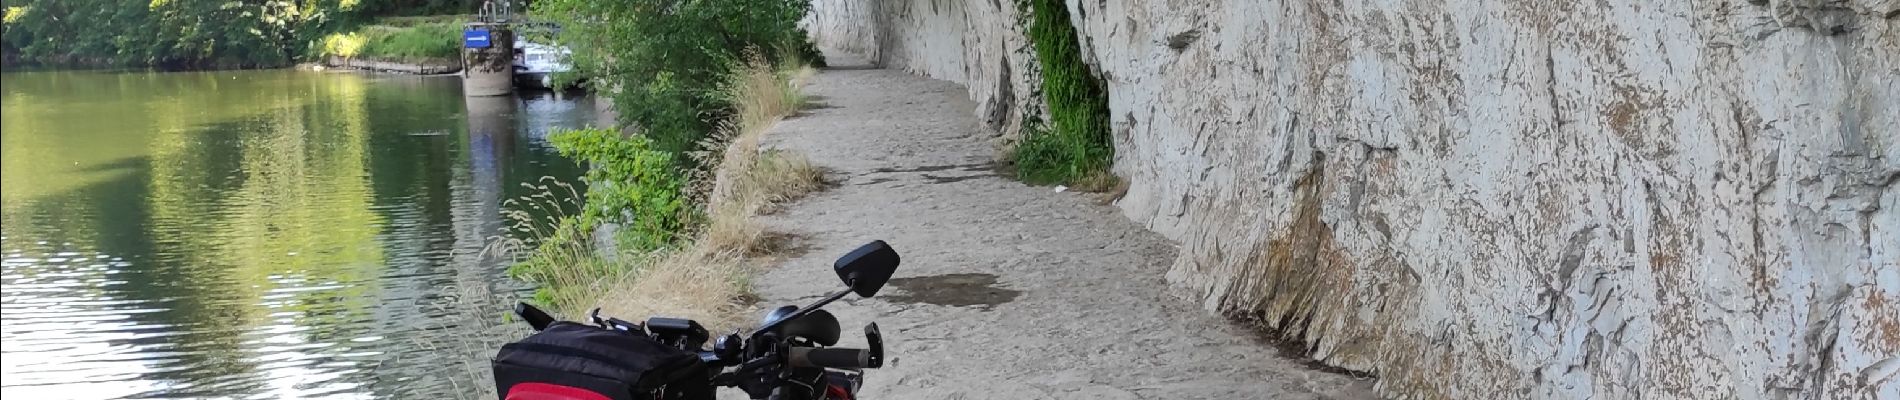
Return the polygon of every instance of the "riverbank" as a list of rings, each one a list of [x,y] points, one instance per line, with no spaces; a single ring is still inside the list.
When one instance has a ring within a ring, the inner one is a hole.
[[[841,253],[870,240],[885,239],[903,255],[904,264],[881,296],[829,309],[849,326],[876,321],[882,326],[891,362],[869,376],[865,398],[1231,398],[1334,399],[1373,398],[1370,381],[1311,368],[1298,361],[1278,356],[1275,347],[1249,331],[1197,310],[1191,302],[1167,293],[1163,273],[1175,252],[1173,243],[1123,218],[1097,195],[1026,185],[997,173],[991,134],[975,118],[963,87],[898,71],[847,67],[822,71],[805,91],[823,104],[777,125],[767,136],[766,148],[807,155],[813,163],[830,171],[836,186],[794,204],[764,220],[772,231],[796,237],[800,254],[755,279],[762,305],[802,303],[839,285],[826,267]],[[833,55],[833,65],[852,64]]]
[[[580,320],[595,306],[602,315],[634,320],[654,316],[690,318],[719,333],[750,325],[753,277],[791,250],[783,238],[769,233],[757,216],[772,212],[781,204],[825,188],[825,174],[799,154],[760,148],[768,128],[798,111],[807,102],[798,90],[817,71],[795,60],[780,69],[756,60],[737,70],[721,90],[735,105],[731,118],[699,143],[701,150],[681,155],[702,167],[688,172],[672,171],[671,153],[656,151],[642,136],[595,128],[554,134],[550,139],[566,158],[592,166],[583,181],[616,183],[589,187],[584,202],[568,183],[546,179],[531,187],[538,193],[514,198],[504,206],[511,210],[556,210],[548,215],[509,211],[510,234],[493,238],[480,253],[511,261],[510,276],[538,285],[533,301],[570,320]],[[442,346],[469,356],[449,379],[470,388],[456,397],[467,399],[494,398],[491,369],[478,361],[502,344],[525,335],[516,324],[505,324]],[[636,221],[598,230],[583,221],[586,211],[569,212],[575,206],[601,205],[612,210],[638,210],[648,225],[677,225],[669,229],[640,228]],[[629,239],[671,233],[658,248],[633,246]],[[653,184],[682,178],[682,188]],[[660,217],[679,218],[666,224],[651,224]],[[471,303],[493,303],[485,298]]]
[[[804,66],[777,72],[758,64],[741,74],[736,95],[738,112],[735,122],[725,124],[710,142],[726,144],[717,150],[698,153],[693,156],[712,172],[695,178],[706,184],[694,190],[704,190],[703,226],[685,244],[635,260],[631,273],[602,281],[572,304],[587,304],[588,299],[610,315],[637,318],[654,314],[690,318],[717,332],[750,327],[758,314],[752,309],[753,277],[791,250],[785,238],[768,231],[759,216],[774,212],[780,205],[825,188],[825,173],[800,153],[761,148],[770,128],[800,109],[805,101],[799,90],[815,70]]]
[[[704,271],[749,271],[751,261],[776,249],[773,238],[761,236],[748,220],[753,212],[815,185],[815,175],[792,155],[737,150],[773,120],[796,111],[799,100],[794,86],[802,66],[820,63],[797,22],[809,5],[801,0],[709,4],[660,14],[634,3],[575,0],[536,1],[535,15],[556,26],[554,42],[570,47],[572,70],[592,87],[602,88],[621,118],[615,126],[550,135],[551,144],[566,156],[591,166],[580,180],[590,185],[583,201],[565,201],[580,207],[577,213],[561,217],[554,229],[524,233],[510,250],[528,250],[511,270],[517,278],[538,284],[535,302],[576,315],[596,303],[635,319],[647,312],[638,309],[613,309],[620,304],[637,305],[670,314],[697,318],[712,327],[733,319],[732,306],[744,303],[747,273],[708,273]],[[675,267],[708,287],[667,285],[646,289]],[[656,307],[674,300],[691,302],[677,307]],[[637,135],[616,128],[638,126]],[[629,294],[653,298],[616,298]]]
[[[321,64],[303,64],[298,68],[307,69],[336,69],[418,75],[431,75],[457,73],[461,71],[462,67],[459,59],[386,60],[371,58],[347,58],[331,56],[325,58]]]
[[[540,284],[535,300],[573,317],[599,306],[605,314],[631,318],[656,315],[692,318],[711,328],[738,328],[750,291],[749,278],[783,246],[753,218],[777,204],[821,188],[823,174],[797,154],[759,150],[766,129],[797,110],[804,101],[797,88],[815,71],[796,61],[781,69],[759,60],[737,70],[721,90],[734,103],[734,113],[698,144],[700,150],[679,154],[655,149],[654,142],[641,135],[624,135],[616,131],[597,129],[559,133],[549,138],[561,154],[592,166],[583,181],[592,183],[579,213],[561,216],[553,221],[519,221],[523,226],[544,222],[552,230],[527,232],[497,243],[491,251],[518,256],[511,271],[516,277]],[[525,199],[558,209],[559,189],[546,198]],[[697,166],[680,172],[681,165]]]

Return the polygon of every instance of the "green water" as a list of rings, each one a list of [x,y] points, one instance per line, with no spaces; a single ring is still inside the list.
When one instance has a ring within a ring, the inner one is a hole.
[[[503,276],[501,264],[481,250],[511,221],[504,200],[540,192],[520,185],[549,175],[571,181],[580,171],[545,145],[549,129],[601,123],[591,99],[543,94],[464,100],[458,79],[289,71],[182,73],[16,72],[0,74],[0,164],[0,253],[5,257],[1,277],[0,398],[472,398],[486,343],[498,337],[499,307],[524,289]]]

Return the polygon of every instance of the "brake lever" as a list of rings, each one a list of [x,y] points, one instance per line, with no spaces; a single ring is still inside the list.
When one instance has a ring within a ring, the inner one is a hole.
[[[776,357],[761,357],[741,364],[732,373],[722,373],[722,375],[728,375],[730,387],[735,387],[747,393],[750,398],[758,399],[767,398],[778,389],[780,376],[779,371],[776,367],[777,362]]]
[[[865,326],[864,330],[870,354],[866,363],[865,368],[880,368],[884,362],[885,355],[881,331],[876,323],[873,322]]]
[[[604,326],[610,329],[628,333],[644,333],[644,326],[640,324],[614,318],[609,318],[604,322]]]
[[[601,307],[595,307],[588,312],[589,321],[598,327],[605,329],[611,329],[607,322],[602,319],[600,315]]]

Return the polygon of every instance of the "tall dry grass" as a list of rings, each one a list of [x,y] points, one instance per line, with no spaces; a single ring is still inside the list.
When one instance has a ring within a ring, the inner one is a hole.
[[[437,317],[427,330],[454,330],[456,334],[412,338],[413,345],[453,362],[436,365],[440,374],[415,376],[418,381],[439,381],[436,386],[448,386],[448,391],[456,400],[497,399],[490,360],[501,346],[524,336],[530,330],[525,323],[515,320],[511,312],[516,299],[510,294],[495,293],[494,288],[445,287],[439,288],[435,300],[419,305]],[[575,187],[552,177],[542,177],[538,182],[520,184],[533,194],[503,200],[503,218],[511,223],[506,227],[510,234],[490,239],[477,258],[519,256],[536,250],[539,240],[555,236],[564,225],[557,222],[574,215],[583,198]],[[581,253],[579,248],[562,247],[555,257],[567,261],[567,265],[584,267],[564,268],[559,272],[571,279],[580,279],[582,271],[604,269],[604,259]],[[397,397],[435,396],[440,394],[425,384],[417,393],[399,393]],[[397,371],[409,375],[415,371]]]
[[[775,205],[807,194],[822,187],[823,172],[800,155],[761,148],[762,137],[778,121],[796,112],[803,102],[798,89],[814,72],[811,68],[777,69],[762,62],[751,62],[723,89],[736,105],[736,117],[721,125],[720,132],[700,144],[706,150],[694,155],[707,167],[710,185],[703,187],[706,221],[690,242],[676,249],[648,257],[637,271],[603,283],[597,303],[603,313],[638,318],[653,314],[692,318],[711,328],[722,330],[742,327],[751,292],[750,279],[779,246],[771,240],[763,224],[755,218]]]
[[[497,399],[490,360],[501,346],[524,335],[529,329],[525,323],[502,318],[511,308],[512,303],[496,297],[491,288],[474,288],[451,286],[440,289],[443,296],[423,306],[438,319],[424,329],[448,332],[414,338],[410,341],[416,348],[441,357],[431,357],[435,374],[416,374],[416,370],[396,370],[395,372],[410,375],[423,387],[412,393],[398,393],[398,398],[438,396],[443,386],[457,400]],[[435,388],[426,388],[432,382]],[[437,360],[450,360],[446,364]]]

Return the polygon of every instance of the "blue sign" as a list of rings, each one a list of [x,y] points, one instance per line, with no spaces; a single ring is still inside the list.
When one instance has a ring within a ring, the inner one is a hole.
[[[490,32],[484,29],[464,30],[464,46],[467,48],[487,48],[491,47]]]

